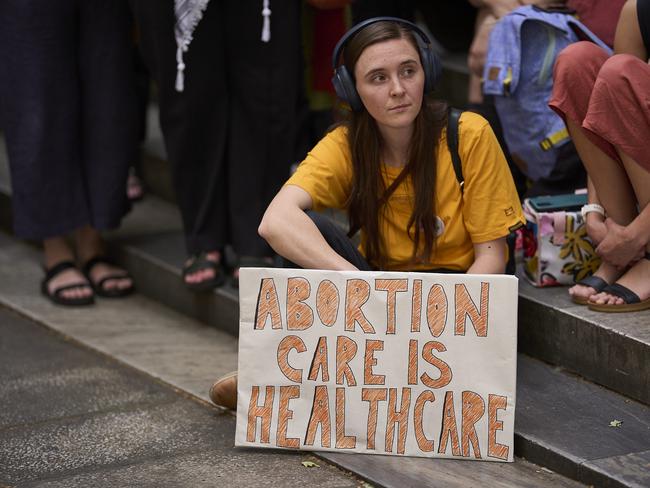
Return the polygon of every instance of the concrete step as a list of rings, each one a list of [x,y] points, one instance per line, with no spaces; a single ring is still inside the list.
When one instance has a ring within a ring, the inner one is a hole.
[[[236,368],[237,342],[231,335],[187,317],[168,307],[138,294],[123,300],[101,300],[93,307],[70,309],[54,306],[37,294],[37,284],[43,275],[38,263],[38,250],[0,232],[0,305],[14,310],[27,318],[63,335],[69,341],[74,341],[144,373],[195,399],[207,402],[207,390],[215,377]],[[511,464],[406,458],[360,455],[329,455],[319,457],[362,477],[374,485],[385,487],[473,487],[477,485],[503,488],[528,487],[553,488],[576,488],[583,485],[521,458]],[[286,462],[309,453],[292,454],[244,449],[231,449],[214,458],[216,463],[232,463],[243,468],[251,462],[271,470],[277,456],[283,456]],[[214,434],[221,443],[232,446],[233,416],[229,422],[213,408],[214,414],[191,424],[188,428],[200,427],[206,432],[214,430],[212,423],[215,416],[223,429]],[[183,410],[179,414],[174,413],[164,437],[170,445],[187,434],[174,433],[182,428]],[[70,472],[70,485],[60,480],[54,486],[82,486],[84,482],[93,485],[90,475]],[[178,461],[185,469],[209,461],[200,445],[197,458],[191,455]],[[118,481],[132,475],[141,480],[137,464],[117,471],[109,478]],[[159,472],[168,468],[162,455],[158,462],[144,463],[144,469]],[[306,478],[299,483],[309,486],[347,486],[344,482],[311,482]],[[158,435],[166,416],[152,415],[157,422],[154,437]],[[44,450],[27,450],[27,460],[36,464],[33,458]],[[129,417],[129,424],[136,432],[146,427]],[[274,476],[273,486],[295,486],[295,481],[285,485],[278,476]],[[93,433],[109,438],[111,433],[98,426]],[[89,395],[104,395],[100,381],[98,391]],[[34,444],[35,434],[29,437],[28,447]],[[252,479],[258,469],[247,474]],[[326,470],[334,469],[325,463]],[[0,440],[4,438],[0,427]]]
[[[520,351],[543,360],[563,367],[629,397],[650,405],[650,310],[625,314],[609,314],[590,311],[587,307],[577,305],[569,300],[566,287],[537,289],[521,279],[519,291],[519,331],[518,346]]]

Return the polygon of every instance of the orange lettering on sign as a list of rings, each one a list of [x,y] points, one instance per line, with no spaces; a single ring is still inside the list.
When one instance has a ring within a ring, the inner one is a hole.
[[[408,425],[408,419],[411,397],[411,388],[402,388],[401,403],[401,408],[397,408],[397,388],[389,388],[389,401],[387,417],[385,448],[386,452],[392,452],[393,446],[394,433],[396,428],[398,429],[397,446],[397,454],[404,454]]]
[[[387,397],[387,388],[362,388],[362,400],[369,402],[369,409],[367,427],[367,449],[371,450],[375,450],[375,442],[377,422],[378,412],[378,401],[386,401]]]
[[[275,388],[272,386],[266,386],[265,391],[265,400],[262,406],[258,405],[259,390],[260,386],[252,386],[248,412],[247,433],[247,442],[256,442],[256,437],[257,419],[261,418],[261,428],[260,443],[269,443],[272,412]]]
[[[386,334],[395,334],[396,322],[396,296],[398,292],[405,292],[408,288],[408,279],[375,279],[375,290],[387,292],[387,323]]]
[[[355,322],[359,324],[364,333],[374,334],[375,330],[364,314],[361,308],[367,301],[370,295],[370,286],[366,281],[359,279],[352,279],[347,281],[346,294],[345,321],[345,331],[355,331]]]
[[[313,322],[313,312],[310,306],[303,302],[310,296],[311,287],[308,280],[301,277],[293,277],[288,279],[287,284],[287,330],[305,330],[312,326]]]
[[[435,380],[430,377],[426,372],[422,374],[420,378],[423,384],[433,389],[444,387],[450,383],[453,375],[451,369],[447,363],[433,354],[431,350],[436,350],[440,352],[446,352],[446,347],[442,343],[435,341],[429,341],[423,346],[422,355],[423,359],[440,370],[440,376]]]
[[[301,338],[294,335],[283,337],[278,346],[277,355],[277,360],[279,368],[284,375],[291,381],[295,383],[302,383],[302,369],[296,369],[289,365],[288,359],[288,355],[291,350],[294,349],[299,353],[305,352],[307,348],[305,344]]]
[[[291,399],[299,398],[300,394],[300,387],[295,385],[290,386],[281,386],[280,389],[279,412],[276,443],[277,447],[283,447],[297,449],[300,443],[300,439],[296,438],[287,438],[288,421],[293,418],[293,411],[289,407],[289,403]]]
[[[323,325],[331,327],[335,324],[337,318],[340,299],[338,290],[334,283],[328,280],[322,280],[318,287],[316,298],[316,307],[318,315]]]
[[[424,452],[432,452],[434,449],[434,441],[427,438],[423,429],[423,414],[425,403],[428,402],[434,403],[435,399],[434,393],[429,390],[425,390],[416,399],[414,411],[414,428],[416,441],[420,450]]]
[[[314,399],[306,436],[305,445],[313,446],[316,433],[319,426],[321,430],[321,447],[325,447],[329,448],[331,444],[331,426],[328,390],[326,386],[320,385],[315,387]]]
[[[264,278],[261,282],[257,302],[255,318],[255,329],[260,330],[264,329],[266,323],[269,315],[271,319],[271,324],[273,329],[282,329],[281,315],[277,293],[273,278]]]
[[[446,452],[447,448],[448,439],[451,438],[451,442],[452,454],[455,456],[461,456],[461,452],[459,444],[459,440],[455,412],[454,407],[453,392],[449,391],[445,393],[443,412],[442,425],[439,444],[438,453],[443,454]]]
[[[377,360],[374,356],[375,351],[383,351],[384,347],[384,342],[380,340],[366,340],[366,345],[364,361],[364,385],[383,385],[385,382],[385,375],[378,375],[373,373],[373,367],[377,365]]]
[[[503,422],[498,419],[498,410],[505,410],[507,407],[507,398],[504,396],[490,394],[488,400],[488,456],[504,460],[507,460],[509,455],[509,446],[498,443],[496,439],[497,430],[503,430]]]
[[[465,329],[466,317],[468,315],[478,337],[486,337],[488,328],[489,289],[489,283],[482,281],[481,286],[479,309],[477,308],[468,291],[464,284],[455,284],[455,301],[456,305],[455,320],[455,335],[465,336]]]

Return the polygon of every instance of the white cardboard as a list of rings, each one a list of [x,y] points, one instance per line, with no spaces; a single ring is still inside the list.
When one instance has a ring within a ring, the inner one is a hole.
[[[513,462],[513,448],[516,380],[517,279],[513,276],[384,272],[341,272],[314,270],[241,268],[240,283],[239,376],[236,445],[241,446],[313,450]],[[346,382],[344,355],[353,353],[356,342],[357,352],[347,363],[356,383],[353,387]],[[273,392],[273,406],[264,410],[267,390]],[[337,347],[342,384],[337,384]],[[251,402],[252,392],[257,389],[257,412]],[[358,321],[351,320],[355,313],[361,321],[366,317],[365,330]],[[316,380],[309,379],[312,366],[317,371]],[[324,382],[325,357],[329,376]],[[410,400],[408,409],[403,408],[402,401]],[[302,331],[294,328],[311,324]],[[315,402],[317,387],[320,400]]]

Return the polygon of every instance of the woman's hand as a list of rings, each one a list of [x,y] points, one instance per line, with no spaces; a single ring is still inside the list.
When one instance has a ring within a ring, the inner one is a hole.
[[[622,226],[614,222],[610,217],[605,220],[606,230],[606,235],[596,249],[597,254],[603,258],[606,262],[610,263],[620,269],[624,268],[643,257],[647,243],[641,236],[636,233],[628,226]]]
[[[592,241],[595,247],[596,246],[601,243],[607,234],[607,228],[605,224],[605,218],[601,215],[596,212],[591,212],[587,214],[586,221],[586,230],[588,235]]]

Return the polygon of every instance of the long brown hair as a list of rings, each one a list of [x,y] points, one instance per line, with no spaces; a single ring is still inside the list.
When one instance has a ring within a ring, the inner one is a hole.
[[[373,266],[379,269],[385,268],[387,254],[380,236],[380,216],[387,211],[388,200],[382,198],[386,191],[386,184],[382,176],[381,157],[384,142],[375,121],[365,108],[357,112],[351,112],[346,123],[353,168],[352,189],[347,204],[351,230],[363,228],[365,236],[364,247],[367,260]],[[410,178],[414,191],[413,211],[407,226],[407,232],[413,241],[412,264],[419,259],[428,259],[435,247],[436,223],[434,190],[436,181],[436,164],[435,155],[441,132],[446,123],[447,103],[434,100],[425,94],[419,113],[414,121],[414,129],[410,145],[407,164],[404,169],[406,178]],[[418,51],[418,46],[413,33],[406,27],[396,22],[382,21],[370,25],[359,32],[348,42],[343,53],[343,60],[349,72],[354,74],[354,68],[363,51],[370,45],[394,39],[407,39]],[[422,252],[417,252],[422,241]]]

